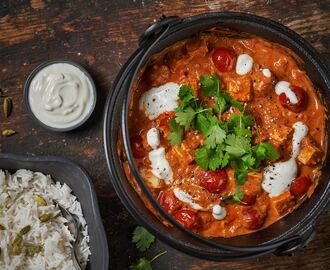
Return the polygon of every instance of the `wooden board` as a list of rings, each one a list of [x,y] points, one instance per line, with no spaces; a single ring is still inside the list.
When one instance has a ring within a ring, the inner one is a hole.
[[[171,15],[187,16],[205,12],[220,11],[236,11],[247,12],[270,18],[284,24],[299,33],[313,45],[328,63],[330,58],[330,1],[270,1],[232,1],[228,0],[218,1],[174,1],[125,0],[117,1],[95,0],[68,1],[60,0],[1,0],[0,5],[0,87],[13,98],[14,108],[12,115],[7,119],[1,113],[0,118],[0,130],[11,128],[19,132],[14,136],[0,139],[0,151],[5,152],[40,155],[45,154],[68,157],[84,166],[94,180],[104,223],[107,231],[111,260],[111,269],[125,269],[139,254],[130,242],[131,232],[137,224],[124,208],[109,182],[102,141],[102,116],[104,103],[112,83],[121,66],[136,48],[140,33],[162,14]],[[25,81],[30,72],[39,64],[46,60],[55,58],[66,58],[80,63],[88,69],[94,78],[98,91],[97,108],[92,118],[83,129],[68,133],[53,133],[37,126],[26,113],[23,105],[22,94]],[[293,257],[277,257],[270,255],[251,262],[221,263],[210,262],[190,257],[167,246],[158,240],[146,256],[151,257],[159,251],[168,250],[167,254],[153,263],[154,269],[305,269],[330,269],[330,211],[328,210],[317,222],[317,234],[315,240]]]

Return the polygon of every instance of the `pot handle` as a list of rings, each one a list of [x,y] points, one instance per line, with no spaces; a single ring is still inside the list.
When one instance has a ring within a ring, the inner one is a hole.
[[[148,41],[158,36],[156,35],[165,27],[169,28],[170,27],[174,25],[179,24],[182,20],[183,19],[177,16],[171,16],[167,17],[164,15],[162,15],[159,20],[148,27],[139,38],[139,46],[141,47]]]
[[[306,229],[300,237],[300,238],[295,239],[284,244],[277,248],[273,253],[274,254],[278,256],[291,256],[296,252],[302,249],[307,246],[309,242],[310,242],[314,239],[315,235],[316,234],[314,225],[312,225]]]

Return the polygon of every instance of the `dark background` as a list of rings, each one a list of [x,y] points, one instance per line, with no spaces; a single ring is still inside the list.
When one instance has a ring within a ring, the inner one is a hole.
[[[110,252],[110,265],[112,269],[125,269],[139,254],[130,240],[132,231],[137,224],[124,208],[110,184],[103,150],[102,125],[102,115],[104,103],[113,81],[120,68],[137,46],[138,37],[144,29],[162,14],[169,15],[187,16],[205,12],[220,11],[238,11],[247,12],[270,18],[287,26],[300,34],[313,45],[328,63],[330,55],[330,1],[203,1],[169,1],[127,0],[118,1],[94,0],[68,1],[56,0],[6,1],[0,0],[0,87],[13,98],[14,108],[12,115],[7,119],[0,113],[0,130],[11,128],[17,131],[16,135],[6,138],[0,136],[0,151],[5,152],[40,155],[45,154],[68,157],[84,166],[88,171],[94,181],[99,202],[101,213],[107,234]],[[30,72],[39,64],[46,60],[54,58],[64,58],[76,61],[86,67],[93,77],[97,86],[98,94],[97,108],[92,118],[83,129],[63,134],[50,132],[37,126],[26,113],[23,104],[22,93],[25,81]],[[328,210],[317,222],[317,234],[315,239],[309,246],[292,257],[277,257],[270,255],[251,262],[223,263],[208,262],[187,256],[157,241],[146,255],[150,258],[161,250],[168,250],[167,254],[153,263],[154,269],[303,269],[330,269],[330,211]]]

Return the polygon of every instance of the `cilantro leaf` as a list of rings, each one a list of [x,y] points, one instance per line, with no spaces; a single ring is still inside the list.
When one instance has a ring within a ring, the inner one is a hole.
[[[225,154],[223,156],[221,164],[221,168],[223,168],[227,166],[229,162],[230,157],[228,153],[229,152],[225,152]]]
[[[141,258],[137,260],[131,265],[130,266],[129,268],[132,270],[152,270],[152,267],[150,261],[143,257],[144,258]]]
[[[179,97],[181,101],[181,103],[180,107],[183,109],[184,109],[189,106],[191,106],[196,109],[197,105],[197,99],[193,94],[193,92],[191,88],[190,87],[186,85],[182,85],[180,88],[179,93]]]
[[[201,77],[199,82],[202,90],[205,96],[210,97],[218,97],[220,93],[220,82],[218,77],[216,74],[211,76],[205,75],[204,75]]]
[[[240,157],[244,154],[248,152],[251,148],[250,141],[248,138],[237,136],[233,134],[229,134],[226,139],[225,142],[227,145],[225,149],[229,154],[230,155],[234,157]]]
[[[235,114],[231,115],[228,121],[228,124],[229,128],[233,130],[238,127],[242,129],[253,126],[254,122],[254,121],[253,117],[249,115],[245,115],[241,113],[239,114]]]
[[[216,113],[220,113],[221,114],[225,111],[227,107],[226,104],[227,106],[226,100],[221,96],[219,96],[214,98],[214,105],[213,107]]]
[[[216,149],[211,150],[211,152],[209,164],[209,169],[213,170],[214,171],[220,167],[222,168],[226,166],[227,164],[225,159],[226,159],[225,153],[224,155],[223,147],[222,145],[218,145]],[[222,165],[225,164],[224,166]]]
[[[258,168],[263,160],[269,160],[276,161],[274,160],[278,159],[279,155],[277,151],[271,143],[267,142],[262,142],[252,147],[252,152],[255,157],[256,161],[254,167],[254,168]]]
[[[249,168],[253,168],[254,164],[255,164],[256,160],[251,153],[247,154],[246,154],[241,157],[241,161],[242,160],[245,167]]]
[[[210,150],[205,147],[199,147],[195,152],[195,160],[197,164],[205,170],[208,170],[209,166],[210,158]]]
[[[161,256],[167,253],[167,251],[163,251],[153,257],[150,261],[144,257],[137,260],[133,263],[130,267],[131,270],[152,270],[152,268],[151,263],[157,259]]]
[[[248,173],[248,167],[243,163],[242,159],[231,159],[230,161],[230,165],[234,170],[234,175],[235,183],[241,185],[242,185],[246,182]]]
[[[274,161],[278,159],[279,158],[279,154],[272,144],[268,142],[262,142],[257,145],[258,146],[256,151],[259,152],[261,148],[264,148],[265,150],[265,159]]]
[[[190,106],[185,109],[181,110],[181,109],[176,110],[176,117],[175,119],[178,124],[182,126],[189,127],[189,126],[193,120],[197,112],[195,112]]]
[[[246,181],[247,179],[248,171],[245,167],[241,167],[243,168],[236,169],[234,172],[235,183],[240,184],[238,185],[243,185]]]
[[[244,194],[241,188],[239,187],[235,187],[235,189],[234,194],[227,196],[223,197],[223,199],[221,200],[231,203],[237,203],[241,202],[244,196]]]
[[[195,123],[195,129],[202,133],[204,135],[208,134],[209,131],[211,127],[218,124],[219,122],[218,118],[209,111],[203,111],[197,115]]]
[[[172,132],[169,134],[168,138],[170,141],[172,145],[176,145],[181,143],[183,136],[184,132],[184,128],[177,123],[175,119],[171,119],[168,121],[169,125],[169,126]]]
[[[215,148],[216,146],[217,145],[222,143],[226,137],[226,132],[217,125],[215,125],[211,127],[206,134],[207,136],[206,140],[204,141],[204,145],[208,148]]]
[[[205,170],[209,169],[214,171],[220,167],[222,168],[228,165],[229,157],[228,153],[224,153],[223,147],[222,145],[218,145],[216,149],[210,149],[205,146],[203,146],[199,148],[195,151],[195,160],[197,164]]]
[[[249,129],[237,126],[235,127],[234,127],[233,131],[235,135],[245,137],[249,137],[249,139],[252,135],[251,131]]]
[[[147,231],[144,227],[140,226],[136,227],[133,233],[132,242],[135,243],[136,243],[137,248],[142,252],[146,251],[155,240],[155,237]]]

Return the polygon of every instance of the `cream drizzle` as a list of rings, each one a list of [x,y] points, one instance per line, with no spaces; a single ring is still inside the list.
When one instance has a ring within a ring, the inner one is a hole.
[[[198,210],[203,210],[204,208],[200,205],[194,202],[193,203],[192,197],[191,195],[178,188],[174,188],[173,191],[174,195],[181,201],[186,203],[190,205],[193,209]]]
[[[271,197],[277,196],[283,193],[290,185],[292,181],[296,178],[298,171],[298,167],[295,159],[299,153],[300,149],[301,142],[308,132],[308,128],[303,122],[297,122],[293,125],[294,131],[292,142],[292,149],[291,158],[284,162],[280,162],[272,164],[268,166],[264,169],[262,187],[265,191],[269,193]]]
[[[279,81],[275,86],[275,93],[278,95],[285,93],[286,96],[289,100],[291,104],[296,104],[298,103],[298,99],[295,93],[291,90],[290,85],[290,83],[286,81]]]

